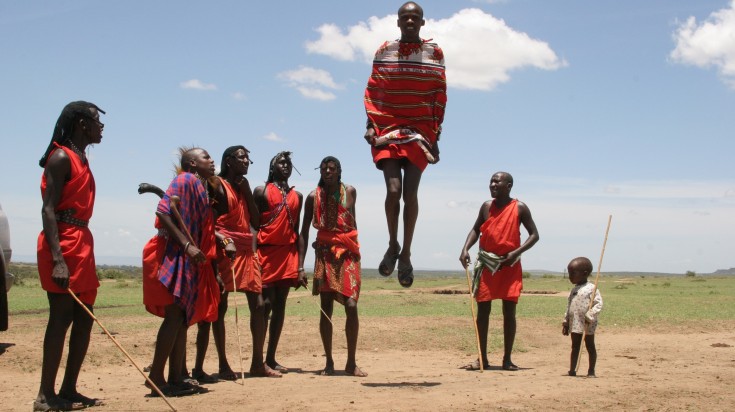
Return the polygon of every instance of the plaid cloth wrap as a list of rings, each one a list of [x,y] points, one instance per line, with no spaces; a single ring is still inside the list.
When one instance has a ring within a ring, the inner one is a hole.
[[[201,321],[216,321],[216,307],[213,320],[211,314],[202,308],[211,306],[211,302],[197,302],[203,299],[210,299],[210,296],[198,296],[201,289],[200,282],[215,282],[214,277],[212,262],[216,257],[216,249],[214,239],[214,225],[213,212],[210,205],[206,188],[198,178],[189,172],[181,172],[171,183],[164,196],[160,201],[157,208],[158,213],[172,215],[170,208],[170,197],[177,196],[182,200],[177,205],[184,224],[189,231],[195,244],[207,257],[207,261],[199,265],[193,264],[189,258],[185,255],[184,248],[170,238],[167,243],[163,260],[158,272],[158,279],[174,297],[174,302],[185,311],[188,325]]]

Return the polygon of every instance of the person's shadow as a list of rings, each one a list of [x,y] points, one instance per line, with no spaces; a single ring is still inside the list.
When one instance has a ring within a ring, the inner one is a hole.
[[[16,345],[13,343],[0,343],[0,355],[1,355],[5,353],[7,349]]]

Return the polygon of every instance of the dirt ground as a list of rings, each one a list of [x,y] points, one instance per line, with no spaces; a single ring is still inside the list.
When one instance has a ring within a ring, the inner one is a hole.
[[[519,319],[517,345],[521,350],[514,354],[514,362],[522,368],[516,372],[503,371],[499,365],[502,353],[491,354],[491,368],[482,373],[461,368],[476,358],[476,352],[452,343],[461,335],[474,341],[474,333],[467,319],[441,318],[362,318],[357,364],[370,375],[365,378],[348,377],[343,374],[332,377],[317,376],[324,362],[315,318],[304,319],[295,317],[287,318],[279,350],[278,361],[294,370],[280,379],[246,378],[244,382],[221,382],[206,386],[212,391],[206,394],[169,399],[177,410],[262,410],[266,411],[357,410],[415,411],[434,410],[598,410],[665,411],[670,410],[735,411],[735,322],[623,330],[601,324],[596,337],[598,351],[597,378],[567,377],[570,340],[560,334],[560,329],[538,320]],[[80,376],[79,391],[88,396],[103,398],[106,404],[92,409],[102,411],[170,411],[163,399],[146,397],[142,376],[99,328],[95,326],[88,356]],[[38,388],[45,318],[41,317],[11,316],[11,329],[0,334],[3,352],[0,356],[0,410],[29,411]],[[132,316],[109,324],[100,319],[141,367],[149,364],[159,320],[151,316]],[[250,340],[246,309],[240,315],[244,366],[249,368]],[[335,329],[335,361],[338,368],[344,365],[346,349],[342,327]],[[237,339],[230,322],[228,333],[228,355],[233,369],[239,370]],[[455,324],[458,336],[431,337],[432,329]],[[209,373],[216,372],[216,353],[212,344],[204,367]],[[500,322],[493,313],[490,333],[500,333]],[[586,351],[579,374],[586,374]],[[190,330],[190,346],[196,333]],[[189,349],[190,367],[194,351]],[[299,300],[297,292],[290,297]],[[339,326],[344,318],[336,318]]]

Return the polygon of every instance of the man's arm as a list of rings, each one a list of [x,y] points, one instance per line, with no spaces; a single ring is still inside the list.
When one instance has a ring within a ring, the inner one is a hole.
[[[357,195],[356,190],[353,186],[346,185],[345,189],[347,196],[346,206],[347,210],[349,210],[353,217],[355,221],[356,226],[356,199]]]
[[[243,177],[243,178],[239,185],[239,190],[245,201],[250,217],[250,225],[253,227],[258,228],[260,224],[260,214],[257,206],[255,200],[253,192],[251,189],[248,179]]]
[[[61,199],[64,186],[71,172],[71,161],[64,150],[56,150],[48,160],[44,172],[46,179],[46,191],[44,192],[42,210],[42,221],[45,238],[51,253],[53,263],[52,280],[60,287],[64,289],[68,288],[69,284],[69,270],[66,264],[61,250],[58,226],[56,218],[56,208]]]
[[[539,239],[539,235],[534,221],[531,215],[530,209],[528,207],[525,203],[518,201],[517,205],[518,209],[520,222],[527,231],[529,236],[519,248],[507,254],[500,262],[500,267],[513,263],[520,257],[522,253],[531,248]]]
[[[489,201],[483,204],[478,212],[478,216],[472,228],[468,234],[459,259],[463,267],[466,269],[470,262],[469,249],[478,241],[480,234],[480,229],[482,225],[487,219],[491,202]]]

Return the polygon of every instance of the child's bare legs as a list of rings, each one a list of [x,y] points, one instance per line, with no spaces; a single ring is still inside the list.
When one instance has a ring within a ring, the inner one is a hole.
[[[587,376],[591,377],[595,377],[595,369],[597,356],[595,344],[594,339],[594,334],[587,334],[585,337],[585,345],[589,355],[589,363]]]
[[[579,352],[581,348],[582,334],[578,333],[571,333],[572,345],[572,349],[570,359],[570,369],[568,373],[571,376],[576,376],[576,372],[577,360],[579,356]],[[588,377],[589,376],[595,377],[595,368],[597,356],[594,340],[594,335],[587,334],[585,337],[585,345],[589,355]]]

